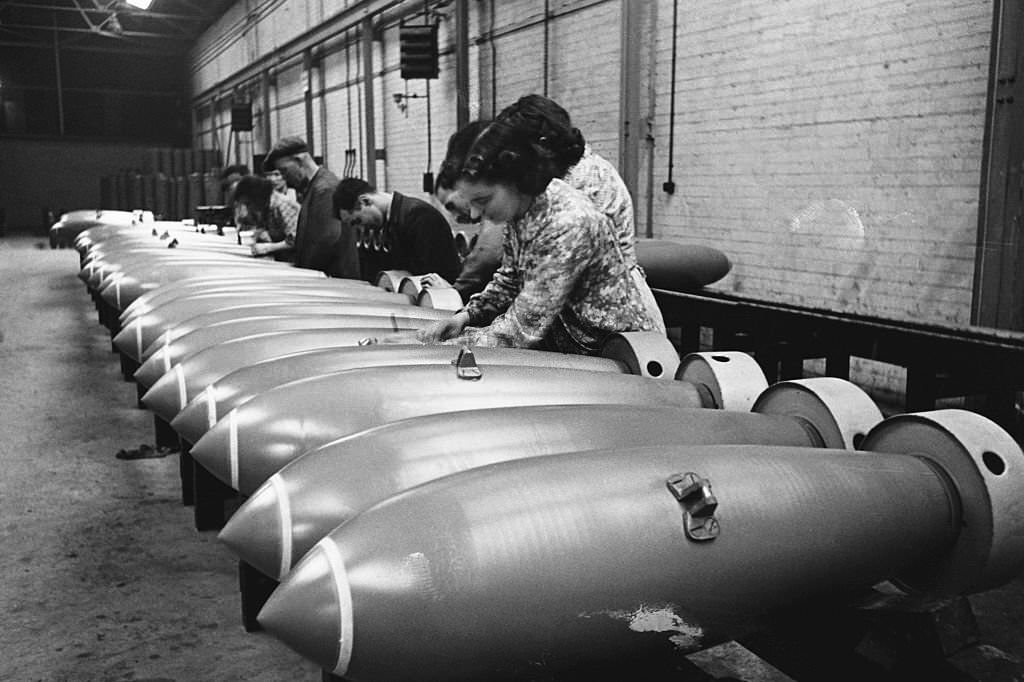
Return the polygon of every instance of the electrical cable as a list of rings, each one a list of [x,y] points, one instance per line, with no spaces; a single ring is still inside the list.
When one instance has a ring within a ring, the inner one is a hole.
[[[675,105],[676,95],[677,40],[678,28],[678,0],[674,0],[673,5],[672,38],[672,55],[670,101],[669,128],[668,178],[663,185],[663,191],[669,194],[673,194],[675,190],[675,184],[673,180],[674,160]]]

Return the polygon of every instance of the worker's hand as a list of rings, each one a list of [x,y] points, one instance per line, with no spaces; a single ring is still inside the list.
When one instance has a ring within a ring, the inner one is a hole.
[[[435,322],[417,332],[418,339],[424,343],[435,343],[449,339],[460,334],[469,323],[469,315],[464,311],[460,311],[451,317],[446,319]]]
[[[423,288],[452,288],[453,285],[436,273],[428,273],[420,277],[420,283]]]
[[[403,331],[390,334],[385,334],[377,337],[377,344],[388,345],[405,345],[409,344],[416,345],[421,345],[422,343],[418,338],[416,331]]]
[[[255,257],[263,256],[268,254],[272,252],[271,243],[260,242],[252,244],[251,249],[252,255]]]

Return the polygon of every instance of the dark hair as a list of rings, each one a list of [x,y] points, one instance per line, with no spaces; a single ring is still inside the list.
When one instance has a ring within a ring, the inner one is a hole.
[[[584,152],[585,140],[581,132],[573,126],[568,112],[560,105],[547,97],[537,94],[530,94],[522,97],[499,114],[498,120],[504,120],[529,137],[530,141],[547,151],[559,170],[558,177],[564,176],[568,170],[578,162]]]
[[[460,177],[491,183],[502,183],[511,185],[524,194],[535,196],[543,192],[552,179],[563,176],[560,165],[555,163],[550,152],[531,142],[518,127],[506,120],[498,119],[487,126],[474,141],[467,153],[460,172]]]
[[[467,153],[475,140],[490,122],[486,120],[474,120],[449,137],[446,154],[435,181],[434,191],[435,195],[439,189],[453,189],[456,182],[460,176],[462,167]]]
[[[236,174],[242,176],[250,176],[250,169],[245,164],[236,164],[225,167],[221,172],[219,178],[223,182],[231,175]]]
[[[523,97],[503,110],[495,120],[480,132],[466,153],[460,169],[460,177],[467,177],[488,182],[502,182],[513,185],[521,192],[535,196],[542,193],[552,179],[564,177],[570,168],[578,162],[584,151],[585,141],[580,131],[572,126],[568,113],[560,105],[541,95],[532,94]]]
[[[269,209],[271,195],[274,190],[273,182],[266,178],[255,175],[244,175],[235,186],[232,199],[235,202],[242,202],[260,211],[265,211]]]
[[[332,196],[332,202],[335,216],[341,211],[353,211],[361,195],[375,192],[374,187],[361,178],[348,177],[341,180],[335,189]]]

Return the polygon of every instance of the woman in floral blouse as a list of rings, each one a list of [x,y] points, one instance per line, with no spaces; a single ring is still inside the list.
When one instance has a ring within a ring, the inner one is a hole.
[[[594,205],[612,221],[620,247],[627,258],[636,261],[634,211],[631,195],[614,165],[591,149],[590,145],[585,143],[579,130],[573,127],[568,112],[553,100],[538,94],[522,96],[518,101],[501,112],[499,116],[529,135],[550,153],[560,169],[565,169],[560,177],[569,185],[588,196]],[[665,326],[660,310],[646,282],[646,276],[638,264],[630,272],[644,296],[644,302],[655,329],[664,332]]]
[[[507,222],[501,266],[483,291],[471,297],[466,306],[452,317],[419,332],[421,341],[491,346],[531,347],[585,354],[597,353],[604,338],[613,332],[657,329],[660,319],[653,319],[644,301],[651,295],[646,283],[633,277],[635,253],[622,247],[616,226],[586,195],[559,179],[567,173],[566,154],[557,152],[523,117],[507,116],[508,109],[479,135],[461,163],[455,189],[469,204],[472,213],[496,222]],[[574,146],[577,161],[583,154],[585,143],[576,129],[565,146],[570,152]]]
[[[233,201],[236,226],[255,230],[255,242],[252,246],[252,255],[257,256],[273,255],[277,260],[290,260],[294,250],[294,244],[300,207],[299,203],[276,190],[272,181],[261,176],[248,175],[238,181],[233,193]]]

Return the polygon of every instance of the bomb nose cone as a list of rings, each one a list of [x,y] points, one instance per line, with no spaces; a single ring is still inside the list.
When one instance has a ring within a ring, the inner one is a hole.
[[[352,650],[352,606],[351,593],[344,561],[335,543],[329,537],[323,539],[303,559],[272,594],[258,616],[258,621],[265,630],[305,657],[337,675],[343,676],[347,672]]]
[[[120,327],[122,328],[112,337],[112,342],[115,348],[121,353],[137,361],[140,359],[140,353],[137,348],[136,331],[134,324]]]
[[[127,301],[123,294],[124,294],[136,284],[136,279],[121,272],[114,272],[107,278],[100,282],[101,296],[108,304],[118,310],[122,310],[127,305]]]
[[[184,377],[179,364],[173,370],[162,375],[149,389],[142,397],[143,404],[151,411],[166,421],[170,423],[187,402],[185,392]]]
[[[96,262],[92,267],[88,274],[87,285],[91,290],[99,291],[104,279],[109,273],[109,268],[106,263],[100,262]]]
[[[156,339],[145,348],[140,354],[139,360],[144,361],[150,358],[154,354],[167,347],[173,340],[171,331],[168,329],[159,334]]]
[[[172,428],[183,438],[188,442],[195,443],[216,423],[217,417],[215,409],[216,403],[211,393],[211,386],[200,393],[183,408],[177,414],[171,422]]]
[[[218,539],[241,559],[269,577],[279,580],[283,579],[291,569],[291,537],[292,523],[288,493],[280,489],[282,485],[281,478],[275,474],[239,507],[219,533]]]
[[[237,411],[233,410],[195,441],[191,451],[192,457],[218,479],[238,490],[238,442]],[[179,433],[182,437],[188,440],[184,435]]]
[[[145,388],[153,387],[171,368],[170,357],[166,348],[158,351],[142,362],[133,375],[134,380],[139,384]]]

